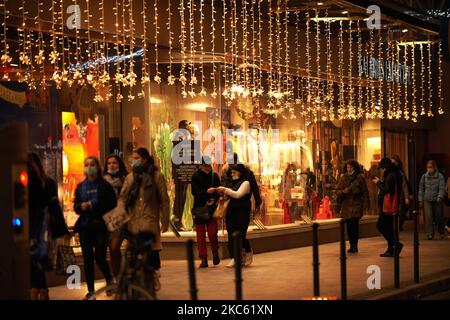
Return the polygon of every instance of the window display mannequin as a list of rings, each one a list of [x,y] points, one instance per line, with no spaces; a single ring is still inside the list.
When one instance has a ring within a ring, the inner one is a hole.
[[[172,175],[174,180],[175,190],[175,194],[173,207],[173,211],[174,219],[173,223],[175,227],[178,231],[183,231],[184,227],[182,221],[184,208],[186,200],[186,196],[188,184],[178,180],[177,172],[173,166]],[[182,141],[187,140],[192,140],[194,137],[195,127],[189,120],[183,120],[179,122],[178,128],[182,129],[178,135],[178,141],[174,141],[174,146]],[[186,129],[190,135],[186,136],[186,132],[182,133]]]

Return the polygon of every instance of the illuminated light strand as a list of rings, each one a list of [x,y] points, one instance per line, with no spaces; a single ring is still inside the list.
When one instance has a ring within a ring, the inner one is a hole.
[[[263,85],[263,72],[262,51],[262,40],[261,36],[262,24],[262,19],[261,4],[264,0],[258,0],[258,30],[257,34],[258,40],[258,60],[259,64],[258,75],[259,78],[258,93],[259,96],[262,96],[264,92]]]
[[[252,68],[251,75],[251,93],[253,97],[257,97],[257,80],[255,75],[256,71],[255,69],[256,59],[256,52],[257,45],[255,35],[255,18],[254,3],[255,2],[251,1],[250,6],[250,15],[252,18],[252,24],[250,25],[251,31],[251,42],[250,42],[252,46],[251,51]]]
[[[360,61],[359,66],[360,69],[358,73],[358,103],[357,118],[361,120],[364,116],[363,94],[362,77],[362,61]],[[358,38],[358,55],[359,59],[363,59],[362,52],[362,36],[360,23],[362,23],[358,20],[357,26]]]
[[[402,92],[400,66],[401,65],[400,60],[400,46],[398,46],[398,42],[396,42],[396,83],[396,108],[395,117],[397,120],[401,118],[402,113],[401,108],[402,107],[401,100],[401,90]]]
[[[276,40],[277,54],[276,61],[277,67],[276,80],[277,82],[276,91],[278,95],[281,95],[282,90],[281,87],[281,30],[280,9],[280,0],[277,1],[276,22]],[[281,101],[277,99],[277,104],[281,106]]]
[[[353,40],[352,33],[353,21],[351,20],[350,19],[348,29],[349,27],[349,65],[348,69],[349,75],[349,81],[348,110],[348,119],[356,120],[356,114],[354,106],[354,97],[353,76]]]
[[[63,0],[60,0],[60,11],[59,18],[61,37],[60,35],[61,51],[61,56],[62,60],[61,65],[62,69],[61,76],[61,80],[62,82],[66,82],[70,85],[68,82],[68,78],[69,76],[68,71],[66,68],[66,53],[69,49],[65,46],[64,29],[64,11]],[[67,53],[68,58],[69,60],[69,53]]]
[[[321,99],[321,93],[320,95],[321,90],[320,73],[321,73],[320,60],[320,21],[318,18],[321,10],[315,9],[316,25],[316,64],[317,76],[316,85],[317,85],[315,94],[316,93],[314,113],[313,116],[314,116],[313,121],[315,123],[319,120],[318,117],[318,113],[321,113],[321,105],[323,101]]]
[[[6,0],[3,0],[1,4],[0,5],[2,7],[3,15],[3,23],[2,21],[3,29],[3,36],[2,34],[3,40],[2,38],[3,47],[4,51],[0,58],[2,63],[3,68],[8,67],[12,60],[11,56],[9,54],[9,46],[7,40],[7,21],[9,16],[9,12],[6,7]],[[3,74],[2,80],[6,81],[10,81],[9,75],[8,71]]]
[[[116,85],[117,94],[115,98],[116,102],[121,102],[123,98],[121,91],[122,74],[121,71],[121,64],[119,60],[117,60],[116,63],[116,67],[114,80]],[[115,3],[114,11],[115,17],[115,29],[116,51],[116,55],[118,56],[121,54],[120,47],[119,32],[120,34],[119,23],[119,4],[118,0],[116,0]]]
[[[211,94],[212,99],[216,99],[217,95],[216,82],[216,71],[217,69],[215,59],[215,30],[216,32],[215,23],[216,22],[215,15],[216,13],[214,4],[212,1],[211,6],[211,32],[212,58],[213,62],[212,65],[212,69],[211,78],[213,86],[213,90]]]
[[[168,9],[167,7],[168,17],[167,22],[169,41],[169,50],[168,54],[169,56],[168,75],[167,82],[170,86],[175,84],[175,78],[172,73],[172,66],[173,62],[172,51],[173,41],[172,22],[172,18],[171,1],[168,1]]]
[[[38,30],[38,36],[36,39],[37,46],[38,52],[37,54],[34,58],[35,63],[39,66],[40,76],[41,77],[40,82],[40,87],[42,90],[46,90],[46,82],[45,69],[44,71],[45,65],[45,51],[43,48],[43,34],[41,28],[40,22],[40,18],[41,14],[43,11],[41,8],[43,4],[41,0],[38,0],[37,3],[38,5],[37,10],[37,14],[35,17],[35,25]]]
[[[369,76],[370,86],[370,103],[371,109],[369,118],[371,119],[375,119],[377,114],[376,105],[376,95],[375,80],[373,79]],[[369,61],[374,61],[375,53],[375,38],[373,29],[371,29],[370,32],[370,46]],[[375,64],[371,62],[370,67],[370,74],[375,75]]]
[[[383,68],[382,62],[383,60],[382,51],[383,53],[383,42],[382,31],[380,28],[378,31],[378,68],[377,72],[378,76],[378,107],[377,118],[382,119],[384,118],[384,74],[382,74]]]
[[[344,72],[343,67],[344,61],[343,50],[344,52],[343,45],[343,22],[342,20],[338,23],[340,23],[339,32],[339,58],[338,56],[339,64],[338,68],[339,80],[339,107],[338,111],[339,117],[340,120],[345,119],[346,116],[344,90],[345,92],[344,85],[344,81],[343,74]]]
[[[415,52],[416,50],[416,46],[412,44],[412,107],[411,120],[416,124],[418,115],[417,110],[417,97],[416,78],[416,62],[415,60],[416,56]]]
[[[300,15],[298,11],[295,11],[295,27],[296,31],[295,38],[295,45],[296,65],[296,74],[297,94],[295,102],[298,105],[302,105],[301,96],[300,91],[301,93],[300,72],[300,58],[299,37],[299,32],[300,28],[299,27],[300,19]]]
[[[431,62],[432,56],[432,45],[430,42],[428,45],[428,82],[429,94],[428,98],[429,102],[429,109],[427,113],[428,118],[429,117],[433,117],[434,116],[433,109],[434,105],[433,96],[432,75],[432,66]]]
[[[195,33],[195,4],[193,0],[190,0],[189,8],[190,20],[189,18],[190,30],[190,67],[191,73],[190,86],[190,90],[188,93],[192,99],[196,96],[195,90],[194,92],[194,87],[197,83],[197,79],[195,75],[195,69],[194,56],[196,52]]]
[[[87,41],[87,59],[88,61],[92,61],[92,53],[91,55],[92,49],[92,44],[90,36],[90,11],[89,0],[85,0],[86,2],[86,8],[84,11],[85,15],[86,13],[86,18],[85,22],[87,23],[87,27],[85,32],[88,40]],[[96,85],[94,81],[93,82],[92,66],[91,64],[88,69],[88,73],[86,77],[87,82],[89,85],[93,85],[94,89],[96,88]]]
[[[388,42],[389,46],[389,59],[390,63],[389,72],[389,84],[388,82],[389,90],[389,99],[388,104],[389,106],[387,118],[389,119],[393,119],[394,117],[395,105],[395,98],[394,91],[395,85],[394,80],[395,82],[394,68],[393,70],[395,60],[394,59],[395,48],[393,44],[393,40]]]
[[[75,59],[76,63],[75,65],[76,69],[74,74],[73,77],[76,82],[81,86],[84,85],[85,82],[83,77],[83,73],[80,68],[81,62],[81,48],[80,31],[76,23],[72,26],[75,28],[75,40],[76,52]],[[74,6],[78,6],[77,2],[78,1],[74,0]]]
[[[307,99],[306,104],[305,116],[307,116],[306,123],[310,123],[309,115],[311,111],[311,62],[310,43],[311,45],[310,36],[310,17],[309,10],[307,10],[306,13],[306,59],[307,83],[306,88],[307,86],[306,99]]]
[[[181,94],[183,98],[186,98],[188,94],[186,90],[186,84],[187,80],[186,75],[186,34],[185,13],[184,0],[180,0],[179,8],[180,14],[180,21],[181,19],[180,28],[180,34],[179,36],[181,60],[181,67],[179,76],[179,80],[181,84]]]
[[[242,94],[244,98],[248,96],[249,95],[248,80],[248,31],[247,8],[247,4],[246,0],[242,0],[242,8],[241,12],[242,26],[243,40],[242,45],[243,67],[242,78],[243,76],[243,86],[244,90]]]
[[[200,78],[201,85],[201,89],[199,93],[200,96],[206,96],[206,91],[204,87],[205,76],[204,75],[204,47],[203,26],[204,14],[203,10],[204,6],[204,0],[200,0],[200,28],[199,32],[200,36],[200,68],[201,80]]]
[[[154,0],[154,18],[155,34],[154,38],[155,42],[154,46],[155,56],[155,67],[156,71],[155,72],[154,81],[159,84],[161,83],[160,71],[159,70],[159,60],[158,39],[159,30],[158,17],[158,0]]]
[[[132,89],[136,84],[136,80],[137,76],[134,71],[135,62],[134,61],[134,57],[133,52],[134,54],[135,40],[135,25],[133,15],[134,10],[133,9],[133,1],[129,0],[128,9],[129,14],[130,36],[130,54],[131,56],[129,60],[129,67],[127,77],[128,83],[130,88],[129,91],[128,97],[128,101],[132,101],[136,98],[135,97],[132,93]]]
[[[126,21],[129,19],[126,19],[128,11],[128,6],[126,2],[126,0],[122,0],[122,29],[123,35],[122,39],[123,39],[122,45],[123,49],[123,55],[131,54],[127,48],[129,33],[128,35],[129,30],[127,27]],[[127,76],[128,72],[127,64],[126,60],[123,60],[123,73],[121,77],[121,82],[123,86],[123,87],[127,87],[129,83],[128,84],[128,80]],[[128,51],[129,53],[126,52]]]
[[[292,102],[291,82],[292,80],[289,71],[290,59],[289,57],[290,49],[288,40],[289,36],[289,30],[288,26],[289,16],[289,11],[285,10],[284,30],[285,36],[284,40],[285,52],[285,82],[286,84],[285,89],[285,93],[287,101],[286,104],[286,108],[289,113],[290,119],[296,119],[295,115],[293,111]],[[285,0],[285,7],[287,8],[288,4],[288,0]]]
[[[269,96],[274,93],[273,92],[273,40],[272,13],[272,8],[271,10],[272,4],[272,0],[268,0],[269,2],[269,13],[268,11],[269,19],[269,68],[268,85],[269,91],[268,89]]]
[[[335,120],[336,114],[335,116],[334,101],[334,90],[333,81],[331,77],[333,72],[332,67],[332,62],[331,55],[332,57],[331,36],[331,21],[328,21],[327,24],[327,86],[328,88],[327,97],[329,108],[328,113],[328,117],[331,121]]]
[[[425,109],[425,75],[425,70],[424,51],[424,45],[422,44],[420,44],[421,60],[420,64],[421,66],[421,87],[420,85],[421,93],[421,108],[420,115],[422,116],[426,114]]]
[[[223,41],[224,55],[223,76],[224,80],[224,89],[222,93],[223,97],[228,101],[230,101],[226,99],[229,97],[229,89],[230,87],[228,81],[228,74],[227,70],[228,66],[227,59],[227,34],[226,21],[227,11],[226,0],[222,0],[222,19],[223,23],[222,28]]]
[[[403,116],[405,120],[409,120],[410,118],[409,105],[409,100],[408,79],[409,75],[408,66],[409,58],[409,54],[408,50],[409,46],[405,46],[404,49],[404,67],[405,65],[404,72],[404,99]]]
[[[438,61],[438,104],[439,102],[438,109],[438,114],[442,115],[443,113],[444,115],[443,104],[442,84],[443,73],[442,64],[443,55],[442,57],[442,41],[438,41],[438,56],[439,54]]]

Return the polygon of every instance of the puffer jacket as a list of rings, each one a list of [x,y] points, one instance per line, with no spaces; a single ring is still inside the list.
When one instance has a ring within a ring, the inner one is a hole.
[[[364,212],[364,207],[369,208],[369,195],[367,185],[363,174],[355,174],[351,175],[347,174],[341,175],[338,185],[337,190],[341,211],[341,217],[345,219],[356,218],[362,217]]]
[[[445,194],[445,179],[441,172],[435,172],[433,175],[428,173],[423,174],[420,180],[419,187],[419,191],[418,198],[419,202],[427,201],[430,202],[435,202],[439,198],[443,199]]]

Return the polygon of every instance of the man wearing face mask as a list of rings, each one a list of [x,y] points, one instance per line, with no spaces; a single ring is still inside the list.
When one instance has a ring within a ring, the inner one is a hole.
[[[434,236],[434,223],[436,223],[441,238],[445,238],[445,229],[443,215],[443,201],[445,194],[445,177],[438,171],[436,162],[433,160],[427,161],[427,172],[421,176],[419,184],[419,192],[418,196],[420,208],[424,209],[425,217],[425,231],[428,240],[433,240]]]

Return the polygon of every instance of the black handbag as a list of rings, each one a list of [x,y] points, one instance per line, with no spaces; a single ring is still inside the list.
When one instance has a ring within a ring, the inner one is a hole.
[[[209,208],[209,206],[207,206],[203,207],[193,208],[191,212],[193,217],[194,223],[197,224],[208,224],[211,219],[211,211]]]

